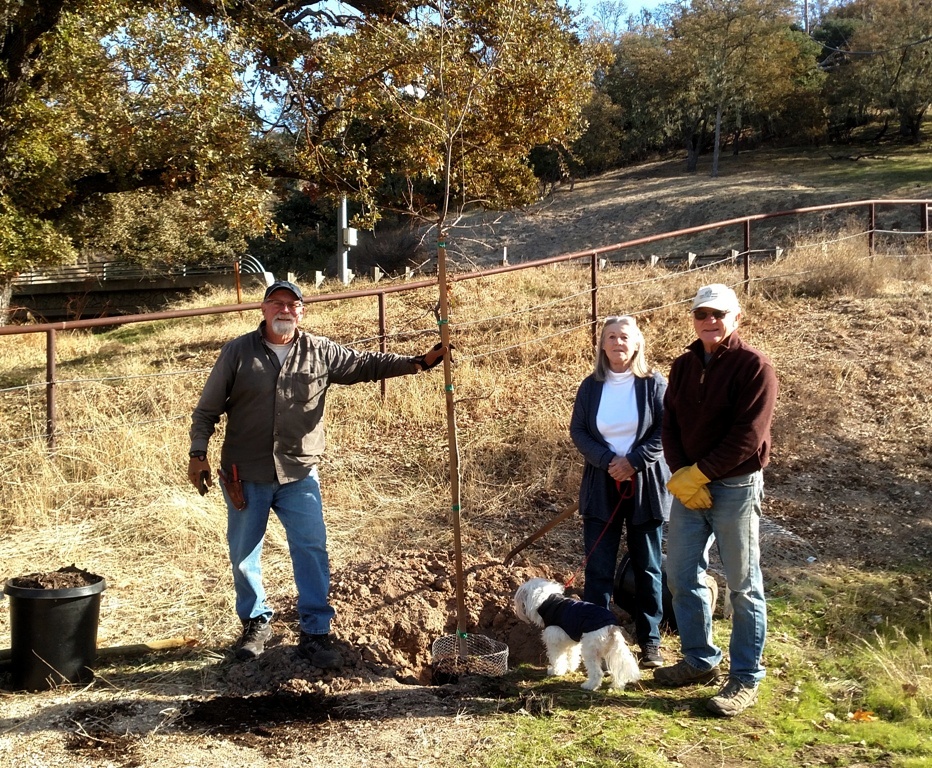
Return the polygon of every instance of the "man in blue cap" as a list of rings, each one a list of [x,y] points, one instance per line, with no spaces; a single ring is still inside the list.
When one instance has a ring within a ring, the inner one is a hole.
[[[328,601],[330,573],[317,464],[325,447],[324,418],[325,396],[330,385],[372,381],[429,370],[441,362],[447,350],[439,344],[423,355],[409,357],[386,353],[357,351],[298,329],[304,314],[303,291],[291,281],[277,281],[267,287],[261,309],[263,317],[258,329],[228,342],[222,349],[192,414],[188,478],[203,495],[211,485],[207,446],[223,413],[227,417],[219,470],[228,511],[227,536],[236,596],[236,610],[244,628],[235,655],[242,661],[260,656],[271,635],[272,610],[268,605],[262,579],[260,560],[270,509],[277,514],[286,532],[298,595],[297,606],[301,631],[298,653],[319,668],[341,668],[343,659],[332,643],[329,629],[334,612]]]

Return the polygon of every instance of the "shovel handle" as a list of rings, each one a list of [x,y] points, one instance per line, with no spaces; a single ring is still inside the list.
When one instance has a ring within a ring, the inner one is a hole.
[[[509,552],[503,560],[503,565],[508,565],[513,558],[525,548],[539,539],[552,529],[567,519],[578,511],[578,501],[549,521],[544,525]]]

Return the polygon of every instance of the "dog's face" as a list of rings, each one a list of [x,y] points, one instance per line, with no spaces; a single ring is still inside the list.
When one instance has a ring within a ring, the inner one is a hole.
[[[519,586],[514,597],[514,610],[519,619],[527,623],[542,627],[543,623],[536,609],[551,595],[562,595],[564,591],[563,586],[552,580],[541,578],[533,578]]]

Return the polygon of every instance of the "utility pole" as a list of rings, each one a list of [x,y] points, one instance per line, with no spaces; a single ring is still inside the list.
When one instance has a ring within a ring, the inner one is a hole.
[[[335,261],[335,271],[340,282],[344,285],[348,285],[352,280],[353,274],[348,265],[348,259],[349,247],[356,244],[356,230],[348,227],[347,197],[344,193],[341,198],[341,202],[337,215],[337,245]],[[337,95],[335,102],[337,110],[342,109],[343,95]]]
[[[337,261],[336,270],[338,278],[343,285],[348,285],[354,276],[348,266],[349,245],[355,244],[355,229],[348,228],[347,197],[343,194],[338,214],[337,241]]]

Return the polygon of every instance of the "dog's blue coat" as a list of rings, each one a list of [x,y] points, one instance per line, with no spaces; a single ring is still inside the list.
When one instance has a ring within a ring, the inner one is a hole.
[[[609,609],[590,603],[555,594],[545,599],[538,609],[538,613],[546,626],[557,626],[564,630],[571,639],[577,642],[581,640],[583,634],[601,629],[607,626],[619,624],[616,617]]]

